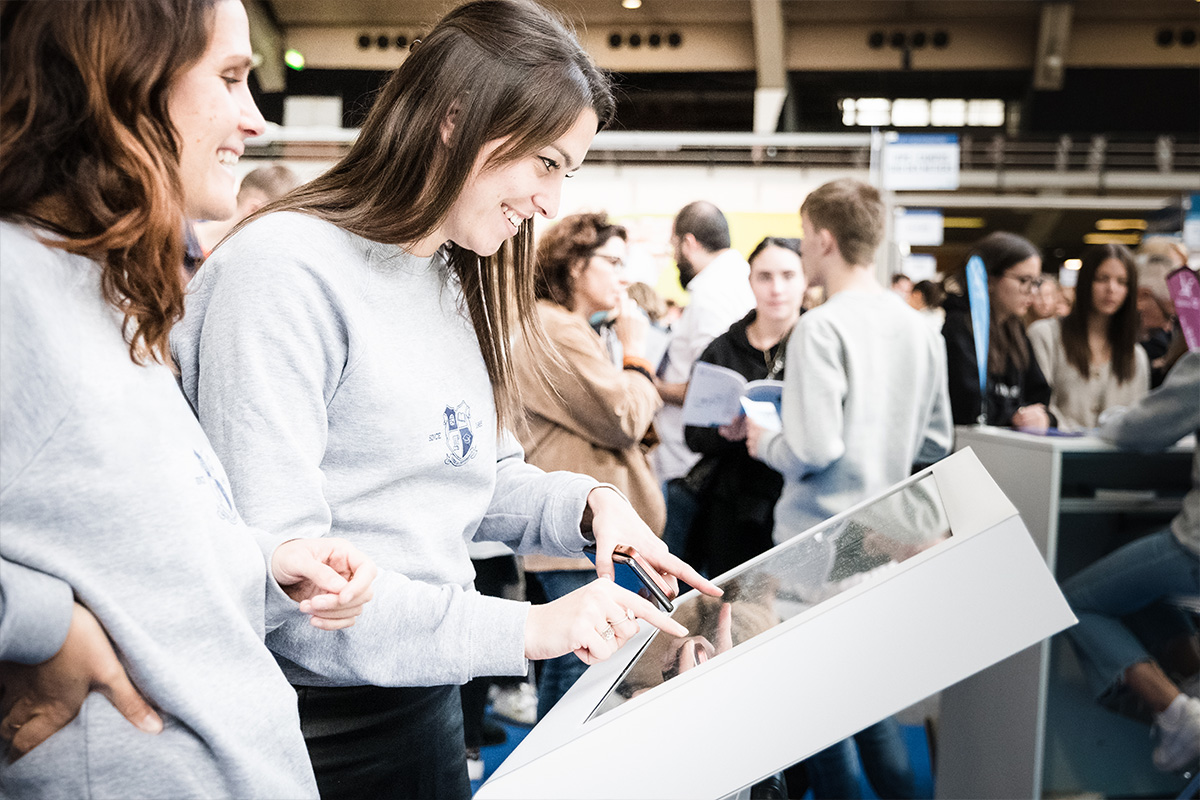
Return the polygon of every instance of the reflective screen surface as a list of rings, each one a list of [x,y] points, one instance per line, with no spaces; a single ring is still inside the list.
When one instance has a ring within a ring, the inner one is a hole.
[[[718,582],[725,594],[720,599],[692,593],[677,605],[672,617],[689,629],[689,637],[675,637],[657,631],[588,718],[594,718],[688,670],[716,658],[769,629],[824,602],[854,586],[879,580],[903,561],[950,538],[951,532],[934,476],[928,475],[837,521],[828,522],[741,566]]]

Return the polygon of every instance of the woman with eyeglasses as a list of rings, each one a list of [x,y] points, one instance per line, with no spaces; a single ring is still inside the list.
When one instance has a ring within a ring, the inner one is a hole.
[[[1097,426],[1101,414],[1109,407],[1127,407],[1136,403],[1148,392],[1150,366],[1145,350],[1138,346],[1137,273],[1132,252],[1120,243],[1093,246],[1084,254],[1076,288],[1076,301],[1066,318],[1041,320],[1030,326],[1028,332],[1035,356],[1052,389],[1050,408],[1058,420],[1058,427],[1065,430],[1089,429]]]
[[[980,256],[986,268],[990,313],[986,398],[981,397],[970,308],[966,294],[949,294],[945,302],[946,318],[942,331],[946,343],[950,399],[955,424],[976,424],[982,418],[989,425],[1044,431],[1057,423],[1049,409],[1051,389],[1034,356],[1023,322],[1041,278],[1041,258],[1037,247],[1023,237],[1007,232],[994,232],[978,242],[970,254]]]
[[[514,358],[527,427],[520,435],[528,462],[548,471],[563,470],[584,473],[619,488],[651,530],[660,535],[665,521],[664,501],[647,454],[656,441],[651,423],[662,402],[654,386],[652,365],[644,358],[649,321],[626,293],[623,269],[627,251],[627,230],[609,221],[602,212],[570,215],[542,235],[535,255],[535,291],[538,317],[558,358],[539,358],[527,348],[519,348]],[[553,601],[596,579],[595,569],[588,559],[532,555],[525,558],[525,571],[540,587],[547,600]],[[587,667],[571,653],[542,664],[538,690],[538,719],[544,717]],[[618,314],[612,328],[623,350],[622,365],[615,364],[588,320],[616,308]]]

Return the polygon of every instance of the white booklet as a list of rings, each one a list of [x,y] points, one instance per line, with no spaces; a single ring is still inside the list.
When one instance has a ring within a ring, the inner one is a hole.
[[[760,380],[747,382],[742,375],[731,369],[697,361],[690,379],[682,410],[683,424],[702,427],[717,427],[733,423],[743,412],[762,427],[777,431],[781,428],[779,417],[783,382],[776,380]]]

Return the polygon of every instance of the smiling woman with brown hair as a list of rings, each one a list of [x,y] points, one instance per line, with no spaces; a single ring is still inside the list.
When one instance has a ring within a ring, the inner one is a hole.
[[[237,0],[81,0],[69,4],[8,2],[0,20],[0,143],[0,556],[0,731],[16,761],[0,766],[0,795],[18,797],[315,796],[316,789],[298,724],[295,697],[263,643],[264,630],[293,618],[310,627],[342,628],[355,622],[375,569],[343,541],[280,540],[247,529],[230,499],[227,478],[168,369],[167,335],[184,308],[180,277],[185,216],[227,216],[234,207],[234,178],[229,165],[264,124],[246,86],[251,57],[246,13]]]
[[[579,473],[546,473],[525,463],[519,443],[509,432],[520,410],[513,360],[513,340],[521,336],[544,348],[533,310],[532,216],[555,217],[564,180],[581,165],[599,127],[611,119],[614,105],[608,81],[561,22],[540,6],[520,0],[475,0],[450,11],[412,50],[379,93],[349,154],[328,172],[263,210],[217,248],[192,281],[186,318],[172,338],[184,391],[229,469],[234,494],[246,519],[271,531],[346,536],[384,567],[371,616],[336,643],[319,640],[297,624],[272,632],[269,642],[299,693],[301,720],[323,797],[467,797],[469,790],[458,685],[476,676],[525,674],[529,661],[574,653],[589,664],[608,657],[638,630],[630,612],[666,629],[679,627],[645,600],[605,579],[537,607],[475,593],[467,540],[502,541],[518,551],[578,556],[594,536],[599,574],[612,575],[611,553],[617,544],[633,545],[661,571],[700,581],[646,526],[619,492]]]

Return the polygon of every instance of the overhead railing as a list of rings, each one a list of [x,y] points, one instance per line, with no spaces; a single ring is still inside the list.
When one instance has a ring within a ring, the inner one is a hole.
[[[1165,135],[1154,139],[1117,136],[1012,137],[1002,134],[982,135],[959,133],[962,187],[1018,190],[1048,188],[1104,191],[1108,188],[1193,191],[1200,189],[1200,138],[1182,140]],[[825,133],[786,133],[602,131],[596,138],[588,158],[605,163],[723,165],[866,169],[871,161],[872,136],[870,132]],[[358,130],[326,127],[285,127],[270,125],[264,135],[247,141],[247,155],[252,158],[310,161],[333,161],[344,155]]]

